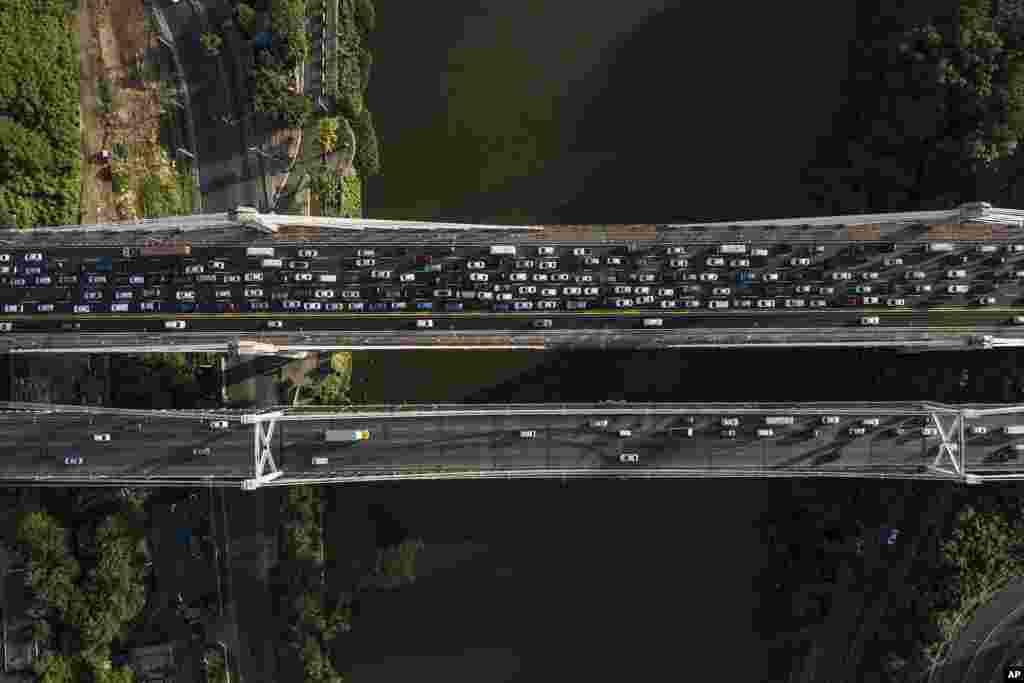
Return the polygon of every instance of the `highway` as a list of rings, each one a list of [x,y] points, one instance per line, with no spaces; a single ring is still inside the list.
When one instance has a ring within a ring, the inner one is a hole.
[[[588,405],[478,406],[425,406],[423,416],[391,407],[359,407],[360,414],[290,410],[276,422],[271,440],[272,457],[284,474],[269,485],[288,485],[313,481],[356,481],[396,477],[561,475],[586,472],[590,476],[926,476],[925,468],[936,460],[941,440],[938,434],[925,432],[931,410],[950,411],[951,407],[910,404],[603,404]],[[176,412],[120,411],[70,406],[46,414],[28,404],[2,404],[9,410],[0,414],[0,477],[10,482],[49,484],[239,485],[253,475],[255,427],[241,423],[242,411]],[[1002,427],[1024,423],[1024,407],[1020,411],[969,419],[966,426],[966,473],[979,474],[1015,473],[1024,470],[1015,446],[1024,444],[1024,436],[1003,436]],[[368,440],[330,444],[322,437],[328,429],[369,431]],[[766,425],[769,417],[792,417],[792,424]],[[989,434],[971,434],[971,427],[987,426]],[[82,465],[65,464],[67,457],[82,457]],[[213,429],[211,422],[227,420],[225,429]],[[327,458],[327,465],[313,464],[313,458]],[[109,434],[109,440],[95,441],[96,434]],[[622,455],[635,455],[636,462],[624,462]],[[1007,406],[972,406],[975,410]],[[722,421],[736,419],[732,427]]]

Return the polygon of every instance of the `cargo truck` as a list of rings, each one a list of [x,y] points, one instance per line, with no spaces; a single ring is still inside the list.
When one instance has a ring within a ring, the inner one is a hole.
[[[365,440],[369,438],[369,432],[364,430],[326,430],[324,433],[324,441],[329,442],[352,442],[361,440]]]

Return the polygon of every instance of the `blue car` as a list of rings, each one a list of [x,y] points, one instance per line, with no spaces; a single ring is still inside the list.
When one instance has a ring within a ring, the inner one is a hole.
[[[416,310],[433,310],[433,302],[416,302]]]
[[[368,311],[388,311],[388,304],[385,302],[376,302],[368,304]]]
[[[510,310],[510,305],[505,302],[498,302],[493,305],[493,310],[500,312],[505,312]]]
[[[445,304],[445,310],[450,312],[457,311],[463,311],[464,307],[463,303],[459,302],[449,302]]]
[[[195,304],[191,303],[178,303],[177,308],[178,312],[190,313],[195,311]]]

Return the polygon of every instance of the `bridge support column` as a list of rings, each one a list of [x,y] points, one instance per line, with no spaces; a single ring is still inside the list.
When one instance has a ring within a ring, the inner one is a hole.
[[[962,412],[953,414],[933,412],[929,414],[932,423],[937,430],[941,440],[936,456],[929,469],[952,476],[961,478],[965,477],[965,442],[963,430],[964,422],[964,416]]]
[[[253,478],[242,481],[242,490],[255,490],[265,483],[280,477],[283,473],[277,466],[273,457],[271,445],[275,427],[279,418],[284,415],[281,411],[269,413],[244,415],[241,420],[243,424],[253,424]]]

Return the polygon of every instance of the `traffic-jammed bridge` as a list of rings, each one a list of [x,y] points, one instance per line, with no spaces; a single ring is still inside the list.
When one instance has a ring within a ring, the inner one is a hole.
[[[0,480],[8,484],[66,486],[231,486],[253,489],[263,486],[408,480],[508,478],[594,478],[823,477],[941,479],[972,483],[1024,478],[1024,405],[946,405],[934,403],[810,403],[678,404],[605,402],[590,404],[444,405],[358,406],[334,409],[287,408],[258,411],[150,411],[0,402]],[[352,432],[367,433],[367,438],[348,440]],[[341,433],[332,440],[324,438],[329,430]]]
[[[239,342],[266,343],[285,351],[390,348],[687,348],[769,346],[899,346],[923,350],[1024,344],[1024,326],[1014,327],[1024,308],[1024,211],[975,203],[943,211],[665,225],[505,226],[266,215],[249,210],[117,224],[0,231],[0,328],[0,350],[15,352],[69,351],[226,350]],[[155,240],[184,250],[176,255],[147,255]]]

